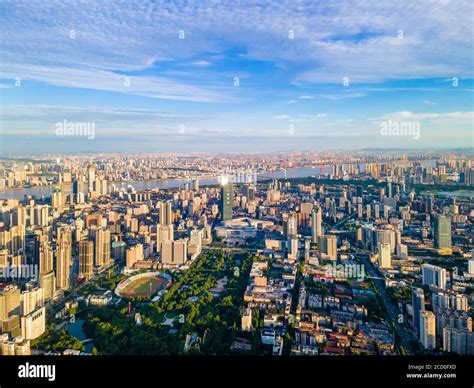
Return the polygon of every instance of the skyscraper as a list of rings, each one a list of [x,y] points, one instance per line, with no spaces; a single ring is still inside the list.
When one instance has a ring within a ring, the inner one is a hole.
[[[390,229],[383,229],[381,230],[377,230],[376,234],[377,242],[378,243],[385,243],[389,244],[390,248],[390,252],[393,253],[395,252],[396,242],[396,240],[395,231]]]
[[[420,341],[425,349],[435,349],[436,345],[436,326],[435,315],[430,311],[422,311],[420,314]]]
[[[304,202],[306,203],[301,203],[300,208],[300,223],[301,227],[305,228],[309,228],[311,215],[312,214],[313,204],[308,202]]]
[[[451,240],[451,218],[446,216],[442,215],[436,217],[434,221],[434,239],[435,247],[439,249],[447,248],[451,248],[452,245]]]
[[[40,273],[39,280],[40,287],[44,290],[44,300],[47,301],[53,299],[54,296],[56,291],[55,280],[55,276],[54,271],[50,271],[50,272],[44,274]]]
[[[425,310],[425,302],[424,293],[423,289],[419,288],[413,288],[412,291],[412,300],[413,320],[413,324],[416,328],[419,333],[420,330],[420,313]]]
[[[233,189],[232,184],[228,178],[223,178],[221,182],[221,188],[220,209],[221,221],[227,221],[232,219],[232,211],[233,193]]]
[[[87,281],[91,278],[93,274],[94,258],[94,245],[93,241],[87,240],[83,240],[79,242],[79,276],[83,276]]]
[[[422,285],[434,286],[441,289],[446,289],[447,278],[446,275],[446,269],[429,264],[423,264],[421,268],[422,270]]]
[[[199,229],[193,229],[190,233],[190,243],[188,249],[190,254],[197,253],[198,255],[201,251],[202,247],[202,242],[203,230]]]
[[[378,246],[378,259],[379,267],[382,268],[391,268],[391,255],[390,244],[388,243],[380,243],[379,241]]]
[[[72,195],[73,197],[73,201],[76,203],[83,203],[84,201],[84,182],[79,180],[74,180],[73,183],[73,191]]]
[[[164,201],[159,203],[159,220],[161,225],[163,226],[167,226],[172,224],[172,203],[169,201]]]
[[[51,198],[51,204],[54,209],[60,209],[64,206],[65,198],[64,193],[58,188],[54,188],[53,191]]]
[[[318,238],[322,235],[322,213],[321,209],[317,208],[319,209],[314,209],[312,210],[311,225],[311,230],[312,242],[316,243],[318,242]]]
[[[162,242],[161,247],[161,262],[164,264],[174,265],[173,256],[173,241],[167,240]]]
[[[2,320],[6,319],[11,315],[20,313],[20,292],[19,288],[15,285],[8,285],[0,291],[0,319]]]
[[[24,224],[19,226],[5,227],[0,227],[0,249],[4,249],[8,251],[8,254],[12,255],[16,255],[20,253],[19,251],[25,249],[25,228]]]
[[[298,225],[296,213],[292,212],[288,213],[284,213],[283,216],[283,232],[284,236],[288,238],[292,238],[297,236]]]
[[[49,217],[49,206],[47,205],[38,205],[33,208],[34,216],[34,220],[32,223],[33,225],[46,226],[48,225]]]
[[[172,225],[165,225],[157,224],[156,229],[156,236],[157,252],[160,252],[162,248],[162,243],[166,241],[173,241],[174,239],[174,226]]]
[[[20,314],[23,315],[27,315],[35,309],[44,305],[44,291],[42,288],[35,286],[27,286],[28,288],[20,294],[20,305],[21,309]]]
[[[27,209],[24,207],[15,207],[12,211],[12,226],[16,226],[21,227],[27,225]]]
[[[457,353],[463,355],[474,355],[474,332],[470,331],[466,329],[459,329],[452,327],[445,327],[442,332],[443,340],[443,349],[444,351]]]
[[[49,235],[45,234],[35,236],[35,260],[39,267],[39,271],[42,275],[53,271],[53,252],[49,242],[48,236]]]
[[[62,228],[58,230],[58,234],[55,253],[56,259],[55,267],[56,281],[56,289],[68,289],[69,287],[70,270],[71,266],[72,250],[72,239],[71,230],[68,228]]]
[[[320,250],[321,254],[326,256],[330,259],[332,260],[336,260],[337,258],[337,236],[333,235],[322,235],[324,236],[320,236],[319,240],[320,244]]]
[[[73,181],[73,194],[76,195],[83,192],[83,182],[77,179]]]
[[[375,204],[374,209],[374,217],[377,221],[380,217],[380,206],[379,204]]]
[[[288,252],[288,259],[291,260],[296,260],[298,259],[299,251],[299,242],[297,238],[295,238],[289,237],[287,242]]]
[[[243,185],[242,191],[243,195],[244,195],[247,197],[248,201],[254,201],[255,199],[255,186],[253,186],[250,184],[247,183]]]
[[[103,228],[95,230],[95,265],[100,266],[109,265],[111,255],[110,254],[111,250],[110,249],[111,244],[110,231],[107,229],[101,229]]]
[[[46,310],[44,306],[42,307],[38,307],[34,310],[26,315],[21,317],[21,323],[22,337],[27,340],[31,340],[37,338],[45,332],[46,326]]]
[[[184,264],[187,260],[187,246],[188,240],[186,239],[179,239],[181,240],[174,241],[173,244],[173,263],[177,265],[179,265]]]
[[[145,260],[144,259],[144,255],[143,244],[137,244],[132,247],[129,248],[126,252],[126,266],[129,268],[133,268],[135,264],[139,261]]]
[[[88,186],[89,196],[93,191],[93,187],[95,179],[95,167],[93,163],[90,163],[88,167]]]

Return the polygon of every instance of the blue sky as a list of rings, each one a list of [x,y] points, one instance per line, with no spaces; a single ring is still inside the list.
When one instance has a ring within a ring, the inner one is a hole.
[[[101,1],[1,1],[0,6],[0,44],[1,152],[106,151],[181,151],[247,152],[385,147],[473,147],[474,95],[473,67],[474,55],[472,24],[474,9],[471,1],[421,1],[411,4],[395,1],[175,1]],[[417,122],[420,126],[420,139],[380,136],[380,124],[388,120]],[[55,124],[62,121],[95,123],[96,139],[55,136]]]

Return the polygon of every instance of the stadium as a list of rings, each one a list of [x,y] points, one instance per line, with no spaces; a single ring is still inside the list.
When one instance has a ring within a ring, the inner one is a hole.
[[[171,283],[171,278],[166,274],[159,272],[147,272],[132,276],[122,281],[118,284],[115,290],[115,294],[120,297],[128,299],[145,298],[149,298],[157,293],[162,291],[168,287]]]

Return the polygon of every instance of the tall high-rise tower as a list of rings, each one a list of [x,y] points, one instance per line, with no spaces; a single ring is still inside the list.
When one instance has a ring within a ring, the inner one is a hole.
[[[110,230],[106,229],[97,229],[95,232],[95,265],[99,266],[103,266],[109,264],[111,256],[111,243]]]
[[[93,163],[90,163],[88,167],[88,187],[89,193],[93,192],[94,191],[94,187],[93,187],[95,179],[95,167]]]
[[[451,248],[452,244],[451,239],[451,218],[442,215],[435,218],[434,223],[434,237],[435,247],[439,249],[446,248]]]
[[[229,179],[226,177],[221,179],[221,188],[220,209],[221,221],[227,221],[232,219],[232,211],[233,193],[233,189],[232,184]]]
[[[72,261],[72,241],[71,230],[68,228],[62,228],[58,230],[55,254],[56,258],[55,268],[56,280],[56,289],[69,289],[69,284],[70,272]]]
[[[93,273],[94,259],[94,245],[93,241],[87,240],[83,240],[79,242],[79,276],[84,276],[88,281],[92,277]]]
[[[322,213],[321,209],[314,209],[312,210],[311,223],[311,230],[312,242],[316,243],[318,242],[318,238],[322,235]]]
[[[172,223],[172,204],[169,200],[164,202],[160,202],[159,205],[159,215],[160,225],[165,226],[171,225]]]
[[[420,327],[420,315],[422,311],[425,311],[425,302],[424,293],[423,289],[419,288],[413,288],[412,291],[412,299],[413,319],[413,323],[419,333]]]
[[[48,234],[43,234],[35,236],[35,260],[39,266],[39,270],[40,274],[44,274],[49,273],[53,271],[53,252],[49,242]]]
[[[433,312],[429,311],[422,311],[420,315],[420,341],[425,349],[436,349],[436,325],[435,316]]]

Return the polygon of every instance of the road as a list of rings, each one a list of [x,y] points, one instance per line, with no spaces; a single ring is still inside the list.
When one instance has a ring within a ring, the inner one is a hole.
[[[401,346],[405,352],[411,355],[415,353],[415,350],[412,344],[412,341],[417,341],[417,338],[413,334],[403,323],[399,323],[399,316],[405,317],[400,310],[397,304],[392,301],[387,291],[384,278],[370,260],[369,254],[365,252],[359,252],[354,255],[364,264],[365,270],[372,279],[376,288],[376,291],[380,298],[387,312],[387,317],[390,324],[394,327],[399,339]],[[337,223],[333,228],[333,230],[338,230],[357,213],[353,213]],[[403,353],[399,346],[398,347],[399,353]]]
[[[377,293],[381,300],[387,312],[387,316],[390,322],[389,323],[394,326],[403,349],[410,355],[414,354],[415,350],[412,345],[412,341],[416,341],[416,339],[403,323],[399,323],[399,316],[404,316],[396,303],[394,303],[388,294],[385,284],[385,282],[381,275],[372,263],[371,263],[367,254],[355,254],[355,256],[361,260],[365,266],[365,270],[372,279],[376,288]]]
[[[332,226],[330,232],[337,230],[343,226],[350,220],[354,218],[358,214],[355,212],[345,217]]]

